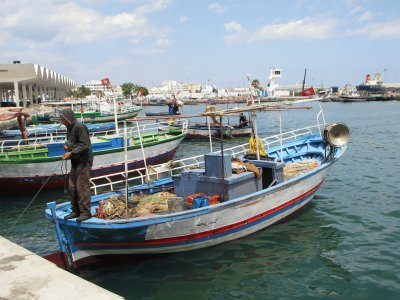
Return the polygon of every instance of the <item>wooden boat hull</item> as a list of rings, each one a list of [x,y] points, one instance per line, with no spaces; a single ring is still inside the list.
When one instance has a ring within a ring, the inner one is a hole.
[[[29,162],[14,162],[12,163],[2,162],[0,170],[0,188],[18,191],[38,189],[46,182],[46,188],[60,187],[67,183],[66,179],[69,172],[70,162],[63,161],[61,156],[56,156],[43,160],[39,159]],[[92,177],[102,175],[123,171],[124,169],[124,155],[123,148],[94,152],[94,161],[92,169]],[[156,164],[165,162],[171,160],[174,156],[178,146],[184,137],[184,133],[176,138],[167,142],[159,143],[145,147],[146,159],[146,164]],[[128,148],[128,168],[132,170],[142,167],[144,163],[142,152],[140,147],[131,148]]]

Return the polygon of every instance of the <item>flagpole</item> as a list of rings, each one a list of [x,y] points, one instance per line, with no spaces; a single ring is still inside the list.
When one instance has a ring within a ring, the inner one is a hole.
[[[119,135],[118,120],[117,116],[117,112],[115,100],[115,95],[111,85],[110,82],[109,78],[106,78],[101,80],[101,83],[104,87],[104,95],[105,97],[105,92],[106,86],[109,87],[112,93],[113,106],[114,110],[115,128],[117,136]]]

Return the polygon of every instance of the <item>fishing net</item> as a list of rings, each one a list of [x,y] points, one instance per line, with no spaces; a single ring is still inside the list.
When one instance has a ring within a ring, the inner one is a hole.
[[[135,195],[133,194],[127,202],[129,208],[126,208],[126,204],[125,195],[112,196],[99,202],[99,206],[97,214],[97,217],[108,220],[124,219],[129,218],[149,216],[156,214],[169,213],[168,201],[171,199],[177,199],[176,195],[172,193],[164,191],[164,192],[155,193],[150,195]]]
[[[313,159],[308,159],[303,161],[287,164],[285,165],[283,169],[284,173],[284,180],[287,180],[297,176],[303,173],[305,173],[319,166],[319,162],[317,160]]]

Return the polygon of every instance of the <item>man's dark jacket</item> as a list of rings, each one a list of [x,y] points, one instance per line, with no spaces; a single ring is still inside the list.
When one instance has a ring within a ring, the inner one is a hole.
[[[78,164],[88,162],[92,167],[93,159],[92,148],[89,133],[87,127],[76,119],[74,112],[70,109],[64,109],[59,113],[68,121],[67,130],[67,143],[68,151],[72,151],[71,163],[74,168]]]

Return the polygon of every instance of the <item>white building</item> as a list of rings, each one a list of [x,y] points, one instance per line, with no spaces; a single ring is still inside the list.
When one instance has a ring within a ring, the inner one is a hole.
[[[23,106],[27,106],[27,100],[35,102],[40,98],[42,100],[49,99],[64,98],[66,90],[71,89],[76,87],[76,82],[73,80],[59,73],[37,64],[24,64],[19,61],[16,61],[12,64],[0,64],[0,101],[11,100],[19,106],[21,100]]]
[[[217,93],[215,91],[215,87],[209,85],[203,86],[197,83],[180,83],[176,81],[170,80],[166,80],[168,81],[163,81],[160,87],[155,87],[149,88],[149,99],[166,99],[170,98],[173,94],[179,99],[191,99],[212,98],[217,96]]]
[[[108,97],[117,96],[122,96],[122,88],[119,86],[115,86],[109,87],[102,84],[101,80],[92,80],[84,83],[84,87],[85,87],[91,90],[93,95],[100,96]]]

